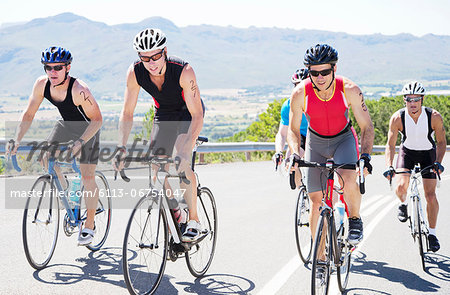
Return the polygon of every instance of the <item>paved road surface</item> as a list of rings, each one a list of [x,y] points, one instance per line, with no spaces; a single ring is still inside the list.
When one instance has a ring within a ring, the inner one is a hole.
[[[166,273],[157,294],[310,294],[310,269],[302,264],[297,254],[294,238],[294,211],[296,192],[289,190],[287,180],[274,173],[272,162],[254,162],[199,166],[198,171],[203,185],[209,186],[215,195],[219,216],[219,227],[216,254],[207,275],[199,280],[191,276],[183,259],[167,264]],[[450,222],[450,215],[447,210],[450,206],[450,177],[446,172],[438,193],[441,209],[438,222],[438,232],[442,247],[436,254],[430,254],[426,273],[422,270],[417,248],[410,235],[408,227],[396,220],[396,202],[388,185],[381,175],[384,165],[384,156],[374,156],[374,174],[368,178],[367,191],[362,203],[362,213],[365,229],[365,238],[354,258],[347,294],[450,294],[450,232],[447,226]],[[104,248],[93,254],[85,248],[76,246],[76,236],[66,238],[61,230],[55,253],[48,267],[38,272],[29,266],[24,255],[21,236],[22,209],[4,209],[4,190],[0,194],[0,217],[1,231],[0,248],[2,255],[0,286],[0,294],[127,294],[121,267],[121,247],[126,224],[131,209],[114,209],[111,231]],[[330,294],[337,294],[336,279],[333,275]],[[120,188],[125,186],[124,182],[114,182],[110,179],[111,188]],[[130,175],[145,175],[146,170],[133,170]],[[444,165],[450,171],[450,159],[448,154]],[[112,178],[112,171],[106,174]],[[0,179],[2,187],[5,179]]]

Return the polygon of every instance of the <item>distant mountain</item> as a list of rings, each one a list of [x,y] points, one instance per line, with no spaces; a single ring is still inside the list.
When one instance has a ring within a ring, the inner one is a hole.
[[[194,69],[201,89],[222,88],[251,88],[267,86],[288,86],[290,75],[300,66],[304,52],[311,45],[325,42],[334,46],[339,52],[338,72],[359,83],[374,84],[397,82],[413,79],[428,80],[450,80],[450,36],[427,35],[419,38],[409,34],[387,36],[379,34],[367,35],[355,35],[313,30],[301,30],[251,27],[247,29],[206,25],[178,27],[169,20],[159,17],[152,17],[137,23],[115,25],[111,26],[70,13],[65,13],[50,17],[35,19],[26,23],[0,27],[0,95],[14,94],[28,95],[36,78],[43,73],[40,58],[41,51],[51,45],[59,45],[69,48],[74,56],[71,74],[86,81],[97,96],[122,96],[125,86],[125,77],[128,66],[138,58],[132,46],[132,38],[142,29],[148,27],[159,27],[167,34],[169,55],[176,55],[190,62]]]

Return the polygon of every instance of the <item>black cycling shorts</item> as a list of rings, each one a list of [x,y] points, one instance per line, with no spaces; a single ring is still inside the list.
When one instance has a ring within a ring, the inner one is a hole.
[[[421,169],[433,164],[436,160],[436,150],[435,148],[428,150],[412,150],[408,149],[402,145],[400,145],[399,150],[396,166],[396,168],[404,168],[412,170],[416,164],[420,164]],[[436,174],[431,170],[426,170],[422,172],[422,178],[432,179],[436,179]]]
[[[47,139],[50,144],[55,142],[60,143],[67,142],[71,140],[75,141],[79,139],[86,129],[89,123],[84,121],[69,121],[59,120],[55,125],[53,129]],[[97,164],[99,156],[99,145],[100,131],[98,131],[90,140],[83,145],[81,152],[80,163],[85,164]]]

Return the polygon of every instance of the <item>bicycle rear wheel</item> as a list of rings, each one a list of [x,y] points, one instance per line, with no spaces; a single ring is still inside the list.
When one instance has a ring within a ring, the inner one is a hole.
[[[189,251],[185,254],[187,266],[191,274],[196,277],[199,277],[204,275],[208,269],[212,261],[214,255],[217,236],[217,211],[215,201],[212,192],[206,187],[199,188],[199,193],[197,201],[197,208],[199,220],[202,227],[203,231],[198,241],[194,243]]]
[[[329,282],[331,273],[332,249],[330,222],[329,216],[326,212],[322,212],[319,218],[318,225],[315,238],[313,255],[312,258],[312,272],[311,289],[312,295],[320,295],[328,293]]]
[[[425,262],[426,258],[425,254],[427,251],[427,236],[425,230],[424,232],[425,225],[420,213],[420,203],[418,198],[414,196],[413,202],[415,218],[415,223],[414,225],[416,229],[417,238],[419,247],[419,253],[421,257],[421,261],[423,270],[425,271]]]
[[[168,239],[167,219],[164,210],[160,210],[156,199],[149,194],[140,199],[132,212],[127,225],[123,244],[122,263],[125,281],[130,294],[153,294],[158,287],[163,276],[167,260],[168,246]]]
[[[57,194],[55,194],[55,188],[49,175],[45,175],[38,178],[33,185],[29,193],[23,216],[22,232],[23,244],[26,257],[31,266],[38,270],[45,268],[49,262],[54,252],[58,236],[59,218],[59,203],[57,199]]]
[[[309,221],[310,207],[310,202],[305,187],[301,187],[297,200],[295,216],[295,230],[296,242],[299,255],[301,259],[304,263],[308,263],[310,261],[312,249],[312,238]]]
[[[95,234],[91,244],[85,246],[92,251],[97,251],[102,247],[106,240],[109,232],[111,221],[111,216],[112,212],[111,208],[112,204],[112,198],[111,198],[109,185],[105,176],[100,171],[96,171],[95,177],[95,181],[98,188],[97,192],[99,196],[95,216]],[[83,210],[82,218],[86,218],[86,210]],[[84,204],[84,209],[87,207]],[[83,189],[84,192],[84,186]],[[82,206],[83,209],[83,203]]]
[[[338,243],[337,243],[340,255],[340,263],[337,267],[337,275],[338,285],[341,292],[344,292],[347,286],[348,282],[351,265],[351,255],[352,253],[351,248],[354,246],[351,246],[345,237],[346,233],[346,229],[348,229],[348,219],[344,217],[344,222],[337,234],[337,239]]]

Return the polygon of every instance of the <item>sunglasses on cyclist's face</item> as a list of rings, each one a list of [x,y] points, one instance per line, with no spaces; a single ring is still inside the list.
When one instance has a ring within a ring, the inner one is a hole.
[[[333,70],[333,68],[331,68],[324,70],[320,71],[310,70],[309,72],[311,76],[318,77],[319,75],[319,74],[323,77],[327,76],[327,75],[331,74],[331,73]]]
[[[44,65],[44,67],[45,71],[49,72],[53,70],[57,71],[61,71],[64,67],[66,65],[58,65],[54,66]]]
[[[144,62],[150,62],[150,60],[156,61],[160,59],[163,55],[164,50],[165,49],[161,50],[161,52],[155,54],[149,57],[150,56],[143,56],[139,54],[140,60]]]
[[[416,102],[420,101],[423,97],[422,96],[416,97],[405,96],[405,98],[404,96],[406,102]]]

